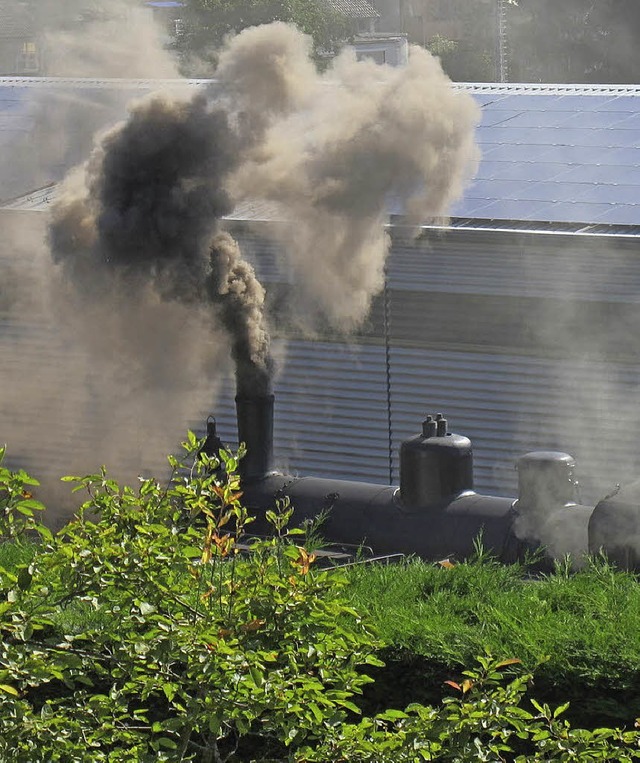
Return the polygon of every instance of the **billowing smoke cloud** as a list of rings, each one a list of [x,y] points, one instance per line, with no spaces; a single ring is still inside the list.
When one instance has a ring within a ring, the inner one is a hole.
[[[167,35],[154,21],[151,9],[142,7],[134,0],[111,0],[103,9],[92,12],[84,3],[75,10],[56,8],[56,4],[39,3],[37,11],[39,25],[45,29],[45,43],[47,54],[47,72],[49,76],[95,78],[113,77],[118,78],[173,78],[177,76],[176,61],[163,44],[163,36]],[[69,25],[72,19],[77,19],[74,26]]]
[[[297,74],[287,91],[297,97],[286,101],[280,116],[273,117],[264,137],[234,175],[232,189],[237,198],[261,198],[282,204],[295,224],[281,229],[287,263],[301,291],[306,316],[315,309],[339,329],[350,330],[365,318],[372,296],[381,289],[388,244],[383,228],[392,201],[415,223],[444,217],[475,170],[478,156],[473,130],[479,118],[479,110],[469,95],[453,91],[437,60],[421,49],[413,48],[407,68],[381,67],[370,61],[357,62],[352,52],[344,52],[324,76],[302,65],[286,69]],[[239,77],[235,87],[247,101],[259,103],[260,78]],[[258,49],[270,35],[270,28],[257,28],[248,32],[245,41]]]
[[[230,333],[240,386],[249,369],[253,382],[262,372],[261,388],[266,389],[270,364],[262,307],[265,296],[252,271],[228,236],[206,252],[218,220],[232,209],[228,188],[236,199],[253,197],[280,202],[289,210],[296,225],[287,227],[284,238],[289,266],[310,305],[340,328],[349,329],[365,318],[372,298],[380,289],[388,245],[383,228],[390,196],[398,198],[415,221],[443,216],[476,165],[477,156],[473,135],[478,109],[468,96],[453,92],[437,61],[424,51],[415,50],[408,68],[381,67],[344,53],[327,75],[319,75],[310,62],[310,41],[293,27],[279,23],[244,31],[231,42],[221,56],[218,75],[223,95],[214,106],[203,93],[186,100],[155,96],[133,107],[128,121],[104,135],[85,167],[79,194],[69,190],[55,206],[51,238],[55,258],[82,281],[93,283],[97,272],[116,270],[128,282],[152,282],[161,297],[197,304],[209,300],[219,306],[218,316]]]
[[[81,288],[91,293],[115,281],[118,291],[150,288],[163,299],[196,306],[211,303],[220,322],[230,334],[233,355],[238,364],[238,384],[245,385],[249,375],[254,391],[268,389],[271,364],[263,310],[264,292],[250,266],[242,260],[239,249],[229,235],[217,232],[218,220],[233,208],[224,184],[239,157],[238,139],[230,127],[226,112],[210,105],[202,94],[185,101],[155,95],[132,107],[130,118],[104,135],[84,168],[54,206],[50,237],[53,256]]]
[[[326,75],[317,74],[309,58],[309,40],[294,28],[278,23],[241,32],[221,54],[216,87],[187,96],[169,92],[153,95],[131,105],[127,119],[99,135],[88,161],[69,174],[53,208],[48,237],[52,257],[43,269],[49,296],[48,309],[69,342],[83,348],[83,361],[67,360],[88,396],[85,407],[102,423],[101,440],[90,453],[94,466],[116,451],[123,462],[140,463],[131,454],[131,428],[142,429],[153,406],[163,419],[152,423],[179,438],[188,420],[208,410],[216,382],[227,370],[227,356],[233,357],[240,394],[267,391],[273,370],[264,310],[264,292],[236,242],[220,227],[220,219],[246,198],[281,202],[292,220],[282,236],[283,260],[299,290],[301,308],[346,331],[362,321],[379,287],[388,246],[383,227],[391,198],[416,220],[443,216],[474,169],[477,158],[472,134],[479,114],[470,96],[454,93],[437,62],[423,51],[414,50],[409,67],[395,70],[343,55]],[[154,446],[165,448],[167,439],[151,436]]]
[[[60,485],[60,475],[92,473],[104,463],[114,477],[132,483],[139,473],[161,475],[166,468],[166,454],[174,451],[187,426],[194,426],[212,406],[221,380],[231,371],[224,335],[205,306],[165,300],[140,274],[119,275],[93,255],[96,235],[95,222],[82,200],[93,206],[83,166],[66,177],[64,195],[74,200],[66,214],[77,218],[67,250],[74,253],[63,268],[54,262],[49,248],[45,214],[0,212],[3,236],[0,245],[0,339],[2,344],[0,442],[7,442],[9,458],[42,479],[50,523],[56,524],[72,504],[68,486]],[[32,87],[26,113],[34,124],[28,145],[4,144],[0,156],[0,196],[18,195],[63,176],[67,169],[88,157],[95,133],[125,117],[132,89],[115,82],[83,82],[49,88]],[[109,3],[108,18],[83,25],[73,31],[49,31],[47,73],[58,76],[131,77],[178,77],[177,69],[163,45],[149,11],[138,15],[135,2]],[[41,27],[60,30],[72,15],[68,4],[40,3],[37,10]],[[60,19],[48,17],[58,11]]]

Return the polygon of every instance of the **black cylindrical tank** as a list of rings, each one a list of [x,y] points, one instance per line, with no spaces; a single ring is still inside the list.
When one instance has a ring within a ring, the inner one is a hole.
[[[576,503],[576,482],[574,476],[576,461],[569,453],[550,451],[537,451],[528,453],[517,460],[516,467],[518,472],[519,496],[516,506],[526,507],[541,513],[547,513],[551,510],[570,503]]]
[[[617,490],[600,501],[592,512],[588,527],[589,545],[589,552],[594,555],[604,550],[608,559],[624,569],[633,570],[640,570],[640,479]]]
[[[430,415],[424,420],[422,433],[403,442],[400,449],[400,493],[402,501],[406,506],[420,508],[436,506],[465,491],[473,490],[473,459],[471,442],[467,437],[447,432],[447,420],[439,413],[434,420]]]
[[[570,454],[554,451],[537,451],[528,453],[517,460],[516,467],[518,472],[519,494],[514,504],[514,534],[522,544],[522,548],[542,552],[541,563],[550,565],[554,559],[570,556],[575,566],[581,565],[588,543],[588,522],[592,508],[577,504],[577,482],[574,475],[576,464],[575,459]]]
[[[436,560],[450,555],[462,560],[474,553],[474,541],[481,537],[484,549],[502,559],[510,542],[512,499],[479,495],[468,491],[431,511],[414,511],[399,499],[397,487],[311,477],[293,478],[274,475],[261,482],[248,486],[243,496],[247,508],[258,520],[250,526],[256,533],[266,530],[263,520],[265,509],[272,507],[277,499],[288,498],[294,510],[292,522],[294,526],[325,513],[325,519],[318,532],[327,542],[357,545],[362,544],[381,554],[396,553],[415,554],[425,559]]]

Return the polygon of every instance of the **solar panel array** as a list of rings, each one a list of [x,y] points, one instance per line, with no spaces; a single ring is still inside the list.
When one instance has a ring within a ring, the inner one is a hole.
[[[453,216],[486,220],[538,221],[548,223],[577,223],[611,225],[640,225],[640,91],[602,93],[600,89],[576,89],[570,94],[530,93],[524,85],[517,91],[473,93],[482,107],[482,120],[476,135],[482,151],[482,160],[475,180],[452,211]]]
[[[482,120],[477,132],[482,158],[477,177],[451,212],[453,217],[484,221],[540,222],[546,225],[575,224],[606,226],[640,226],[640,87],[497,85],[459,85],[460,89],[471,92],[482,108]],[[151,81],[46,80],[11,78],[0,78],[0,163],[7,165],[14,156],[10,189],[5,171],[0,199],[29,192],[35,187],[25,173],[21,188],[19,174],[26,171],[15,162],[16,150],[37,153],[37,145],[46,135],[47,123],[42,124],[47,95],[58,104],[68,102],[75,110],[82,101],[104,109],[105,91],[114,91],[110,97],[123,113],[125,96],[136,96],[159,85]],[[58,172],[48,172],[47,180],[56,180]]]

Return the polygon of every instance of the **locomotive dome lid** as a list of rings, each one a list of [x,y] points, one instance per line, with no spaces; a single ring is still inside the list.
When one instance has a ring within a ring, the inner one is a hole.
[[[568,466],[575,466],[576,462],[573,456],[567,453],[563,452],[547,450],[529,452],[516,460],[516,464],[518,468],[522,465],[531,464],[552,464],[550,463],[564,464]]]

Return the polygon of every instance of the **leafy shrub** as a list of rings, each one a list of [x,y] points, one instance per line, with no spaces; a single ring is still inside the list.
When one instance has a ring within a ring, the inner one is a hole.
[[[12,471],[5,466],[6,447],[0,447],[0,542],[12,541],[15,546],[19,546],[25,542],[30,531],[47,532],[36,520],[37,513],[44,510],[43,504],[33,498],[30,489],[40,483],[22,470]]]
[[[626,732],[605,728],[593,730],[575,729],[560,717],[567,710],[568,702],[554,709],[531,700],[531,711],[523,705],[531,674],[503,675],[503,669],[519,664],[515,659],[497,661],[487,655],[479,658],[478,669],[465,671],[461,683],[447,681],[456,694],[445,698],[440,707],[410,705],[405,711],[389,710],[372,718],[365,718],[356,724],[344,724],[334,728],[321,747],[308,751],[305,760],[340,763],[414,763],[421,761],[467,763],[471,761],[509,761],[515,763],[551,761],[618,761],[622,763],[640,759],[639,735],[635,730]]]
[[[0,567],[0,763],[112,763],[271,761],[307,763],[402,763],[406,761],[630,761],[640,758],[637,731],[573,729],[562,717],[567,703],[555,709],[524,698],[530,674],[513,675],[520,661],[479,658],[479,668],[465,672],[460,682],[448,682],[453,694],[432,707],[415,704],[358,720],[354,699],[370,679],[358,671],[363,665],[381,665],[374,654],[379,645],[359,614],[345,603],[341,573],[315,569],[313,555],[289,527],[292,508],[282,503],[266,514],[274,533],[268,540],[245,537],[251,521],[241,503],[236,456],[221,453],[222,464],[197,452],[199,444],[190,432],[185,448],[193,462],[188,467],[172,458],[173,476],[165,487],[152,480],[142,480],[137,491],[117,485],[104,472],[70,480],[89,496],[76,518],[55,536],[37,523],[26,487],[32,482],[23,472],[0,471],[0,493],[4,515],[3,531],[19,548],[28,533],[39,531],[43,541],[28,561]]]
[[[347,607],[340,597],[342,582],[337,573],[312,569],[313,558],[286,527],[292,510],[283,504],[267,516],[276,531],[271,539],[249,541],[250,555],[240,554],[239,542],[250,520],[241,504],[235,457],[223,453],[224,469],[206,456],[196,457],[188,468],[171,458],[174,474],[168,486],[144,479],[137,490],[117,485],[104,472],[70,480],[90,495],[77,517],[55,537],[49,536],[30,564],[0,571],[0,760],[20,763],[89,761],[226,760],[243,744],[262,756],[316,743],[329,725],[341,722],[355,709],[351,699],[369,679],[357,672],[357,665],[374,662],[375,640],[356,612]],[[191,433],[184,447],[192,457],[200,445]]]

